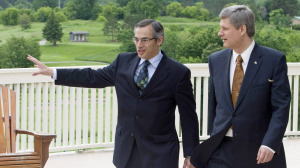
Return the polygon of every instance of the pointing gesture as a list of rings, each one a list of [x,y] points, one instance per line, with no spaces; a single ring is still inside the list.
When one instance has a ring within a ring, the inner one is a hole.
[[[53,69],[52,69],[48,67],[44,64],[32,56],[30,55],[28,55],[27,59],[31,61],[35,64],[34,67],[39,68],[39,72],[36,72],[32,74],[33,76],[40,75],[38,74],[49,76],[53,76]]]

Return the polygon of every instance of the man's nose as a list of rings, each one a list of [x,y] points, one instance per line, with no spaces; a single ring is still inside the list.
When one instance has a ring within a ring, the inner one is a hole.
[[[221,29],[218,33],[218,36],[222,36],[223,34],[222,30]]]
[[[142,47],[144,45],[140,40],[135,43],[137,47]]]

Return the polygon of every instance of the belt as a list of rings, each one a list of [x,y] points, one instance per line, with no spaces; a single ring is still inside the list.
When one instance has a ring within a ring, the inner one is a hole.
[[[224,141],[233,141],[233,137],[225,136],[223,140]]]

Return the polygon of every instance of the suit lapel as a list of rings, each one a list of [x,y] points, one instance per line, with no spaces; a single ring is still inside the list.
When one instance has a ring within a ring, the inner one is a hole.
[[[152,77],[150,81],[147,85],[141,96],[143,96],[151,92],[152,88],[156,87],[162,80],[164,80],[169,73],[169,66],[167,64],[169,59],[164,53],[163,56],[159,64]]]
[[[225,88],[225,93],[227,101],[228,104],[231,110],[232,111],[233,111],[233,107],[231,91],[230,84],[230,68],[231,60],[232,50],[228,49],[225,54],[225,72],[224,70],[225,74],[222,76],[224,76]]]
[[[263,60],[262,57],[262,53],[258,44],[255,44],[255,46],[252,52],[248,63],[247,68],[242,84],[239,95],[237,100],[235,109],[238,107],[244,97],[247,92],[247,91],[251,85],[252,82]]]
[[[136,84],[134,81],[134,77],[135,71],[137,67],[140,60],[140,59],[137,55],[135,58],[134,56],[134,60],[133,58],[129,63],[127,74],[129,75],[127,75],[127,79],[129,83],[129,84],[133,91],[134,92],[138,95],[136,96],[139,96],[139,92]]]

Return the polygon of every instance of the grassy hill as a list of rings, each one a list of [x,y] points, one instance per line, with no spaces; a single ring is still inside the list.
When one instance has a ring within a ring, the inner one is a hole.
[[[104,35],[102,30],[104,25],[102,23],[94,21],[76,20],[61,23],[63,30],[64,36],[63,34],[62,42],[57,42],[58,46],[54,46],[48,42],[44,45],[41,46],[41,61],[45,62],[49,66],[68,66],[91,65],[100,65],[104,63],[111,63],[116,57],[119,52],[119,43],[115,43],[110,42],[111,37]],[[30,29],[24,30],[21,29],[20,26],[6,26],[0,25],[0,37],[1,35],[0,45],[5,43],[7,39],[11,38],[12,36],[19,37],[32,38],[38,42],[43,39],[42,30],[46,23],[33,23]],[[88,37],[89,42],[69,42],[69,33],[72,31],[87,31],[91,34]],[[87,61],[94,61],[92,62],[85,62]],[[53,63],[55,62],[62,62],[60,63]]]
[[[120,43],[115,42],[111,42],[111,37],[104,35],[102,30],[105,24],[96,21],[76,20],[71,20],[61,23],[63,30],[64,36],[63,34],[62,42],[58,42],[56,46],[52,46],[52,44],[48,42],[44,45],[41,46],[41,61],[46,63],[46,65],[51,66],[69,66],[92,65],[100,65],[104,63],[111,63],[115,59],[119,52]],[[42,30],[46,23],[32,23],[31,28],[26,30],[22,30],[20,26],[6,26],[0,25],[0,45],[5,43],[7,39],[11,38],[12,36],[19,37],[23,36],[26,38],[33,38],[36,42],[43,41]],[[167,17],[160,17],[156,19],[161,22],[166,29],[171,25],[179,25],[187,29],[198,26],[217,26],[219,22],[202,22],[198,20],[194,19],[181,18]],[[89,42],[69,42],[69,33],[72,31],[87,31],[91,34],[88,37]]]

